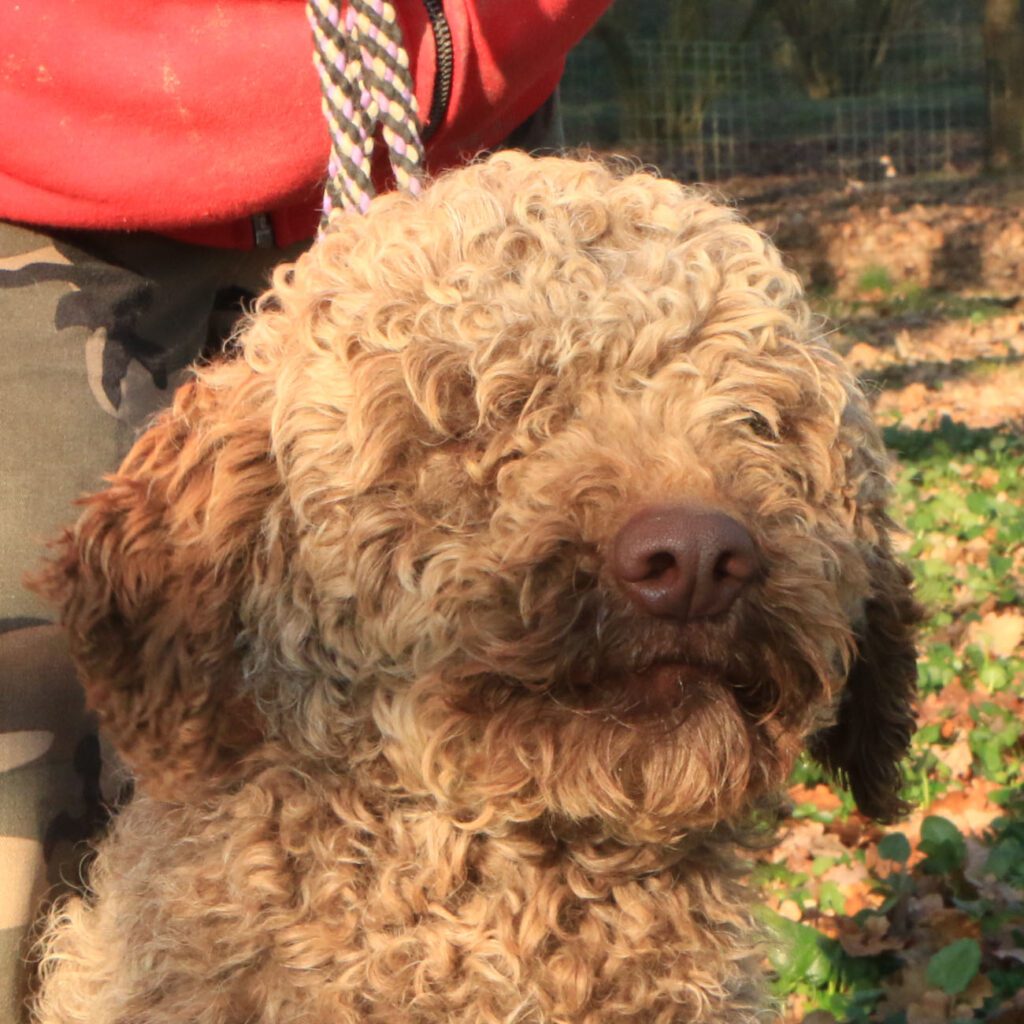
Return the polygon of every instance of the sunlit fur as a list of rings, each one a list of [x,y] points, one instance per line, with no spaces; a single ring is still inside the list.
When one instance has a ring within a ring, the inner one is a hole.
[[[796,280],[767,240],[701,192],[645,174],[617,174],[597,163],[503,154],[437,180],[422,197],[382,196],[366,216],[343,216],[298,264],[280,269],[230,359],[198,373],[64,537],[41,585],[60,603],[90,699],[137,778],[138,793],[100,848],[89,897],[69,901],[50,922],[38,1019],[45,1024],[469,1024],[749,1022],[765,1018],[756,931],[732,850],[750,821],[773,804],[797,753],[809,743],[872,815],[898,812],[899,763],[912,727],[914,601],[890,550],[884,453],[858,386],[816,333]],[[644,617],[618,589],[605,559],[616,530],[639,509],[671,500],[715,508],[744,524],[764,570],[727,614],[686,625]],[[644,673],[665,661],[691,666],[673,700],[645,700]]]

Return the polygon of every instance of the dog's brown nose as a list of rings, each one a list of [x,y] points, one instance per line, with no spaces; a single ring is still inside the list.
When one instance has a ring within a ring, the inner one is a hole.
[[[611,568],[624,590],[639,608],[653,616],[685,622],[712,617],[726,612],[759,569],[753,541],[745,528],[734,519],[721,512],[679,504],[655,506],[643,510],[629,519],[614,538],[611,551]]]

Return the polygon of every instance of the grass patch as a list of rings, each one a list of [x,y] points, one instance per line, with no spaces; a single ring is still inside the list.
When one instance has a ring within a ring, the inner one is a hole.
[[[942,321],[965,321],[972,325],[979,325],[1006,313],[1015,305],[1015,301],[983,296],[966,296],[941,289],[927,288],[914,284],[893,282],[890,272],[883,267],[873,267],[864,271],[857,283],[857,290],[861,297],[854,299],[841,299],[832,294],[820,293],[811,297],[813,307],[847,334],[878,334],[880,326],[872,321],[904,321],[924,325]]]

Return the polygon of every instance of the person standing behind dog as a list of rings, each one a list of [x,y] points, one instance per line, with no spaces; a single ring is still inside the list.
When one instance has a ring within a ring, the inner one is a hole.
[[[82,845],[105,820],[101,750],[56,626],[20,580],[40,562],[40,545],[72,516],[72,500],[117,466],[139,429],[169,398],[191,362],[219,351],[247,300],[262,292],[273,265],[298,255],[315,233],[329,148],[303,0],[244,0],[126,5],[117,0],[0,0],[0,607],[0,1020],[15,1020],[23,997],[25,933],[46,885],[75,876]],[[427,171],[434,173],[503,143],[529,148],[558,143],[552,100],[567,54],[611,0],[518,0],[508,5],[457,0],[395,0],[427,142]],[[389,186],[383,160],[373,175],[378,189]]]

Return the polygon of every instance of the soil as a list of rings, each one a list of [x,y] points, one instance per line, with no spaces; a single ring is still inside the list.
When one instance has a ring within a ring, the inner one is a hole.
[[[717,190],[735,198],[744,215],[774,239],[811,289],[832,291],[841,298],[856,298],[865,279],[884,272],[894,284],[913,282],[916,286],[1012,299],[1024,291],[1024,178],[903,178],[897,177],[869,185],[859,181],[833,182],[806,178],[734,179]]]
[[[801,277],[831,339],[863,381],[882,424],[899,423],[910,429],[934,429],[946,417],[971,427],[1024,431],[1024,178],[975,177],[895,178],[873,184],[794,177],[734,179],[716,190],[730,198],[753,224],[772,237]]]

